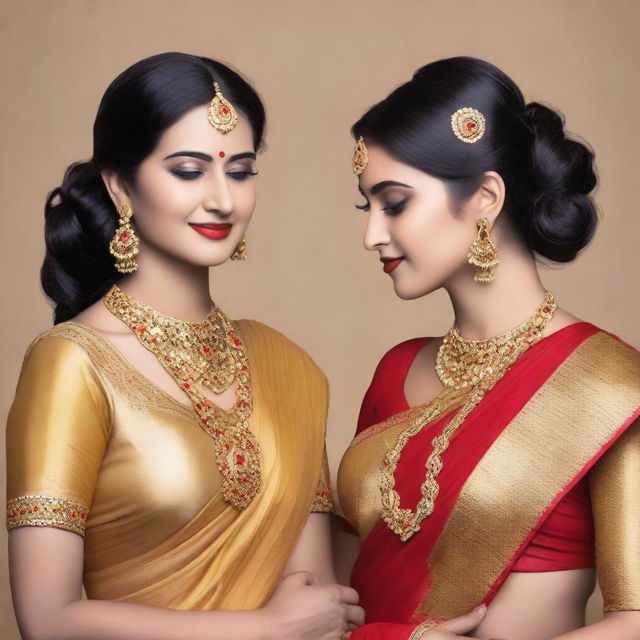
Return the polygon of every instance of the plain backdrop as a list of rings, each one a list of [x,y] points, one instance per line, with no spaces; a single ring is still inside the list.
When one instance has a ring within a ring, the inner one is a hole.
[[[147,0],[19,0],[0,4],[1,142],[0,168],[2,325],[1,420],[5,421],[25,348],[34,337],[52,323],[52,312],[39,286],[39,269],[43,255],[43,203],[48,191],[59,185],[68,163],[91,156],[91,128],[99,100],[108,83],[127,66],[148,55],[174,50],[209,56],[232,64],[254,83],[266,102],[268,115],[267,150],[259,160],[258,207],[248,235],[249,261],[224,265],[212,274],[212,297],[230,316],[256,318],[282,331],[309,351],[329,377],[332,392],[328,444],[333,473],[353,432],[359,404],[382,352],[405,338],[443,333],[453,321],[448,299],[441,291],[412,303],[398,300],[375,255],[361,249],[365,217],[352,206],[360,201],[351,167],[353,143],[348,129],[361,113],[429,61],[454,55],[475,55],[495,63],[515,79],[529,100],[548,102],[565,112],[568,129],[586,139],[595,149],[601,183],[596,195],[603,219],[595,240],[576,262],[560,269],[544,269],[543,278],[562,306],[640,346],[637,166],[640,96],[638,77],[640,2],[628,0],[465,0],[397,1],[331,0],[281,1]],[[4,532],[0,536],[0,635],[7,640],[19,638],[11,607]],[[598,616],[597,596],[591,607],[590,619]]]

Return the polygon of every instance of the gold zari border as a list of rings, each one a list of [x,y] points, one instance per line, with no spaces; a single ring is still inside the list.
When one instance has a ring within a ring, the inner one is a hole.
[[[585,340],[556,370],[505,429],[476,467],[464,486],[428,561],[431,585],[417,609],[418,614],[438,618],[449,618],[461,615],[482,602],[551,503],[601,450],[640,405],[640,373],[638,353],[601,331]]]
[[[74,500],[37,495],[29,495],[15,498],[8,501],[6,509],[7,531],[17,527],[28,526],[53,527],[67,530],[84,535],[88,513],[88,508]]]

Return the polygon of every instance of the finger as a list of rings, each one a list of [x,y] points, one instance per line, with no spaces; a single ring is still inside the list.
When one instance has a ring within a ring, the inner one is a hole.
[[[486,606],[482,605],[471,612],[459,617],[451,619],[441,624],[441,626],[450,631],[457,634],[463,634],[471,631],[478,626],[485,616],[487,611]]]
[[[359,603],[359,596],[356,590],[342,585],[338,585],[340,599],[343,603],[355,605]]]
[[[358,626],[364,624],[365,618],[365,613],[363,608],[359,606],[353,605],[346,605],[347,623]]]

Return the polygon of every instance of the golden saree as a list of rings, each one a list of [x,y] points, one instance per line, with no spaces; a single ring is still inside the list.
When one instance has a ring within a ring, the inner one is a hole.
[[[580,480],[587,479],[591,496],[596,537],[595,557],[607,610],[640,609],[640,508],[631,495],[640,480],[640,428],[633,424],[640,413],[640,354],[614,337],[586,323],[577,323],[547,337],[524,354],[489,392],[455,434],[443,458],[444,466],[439,478],[440,491],[432,514],[422,522],[420,531],[405,543],[381,520],[380,474],[386,452],[393,447],[404,429],[427,405],[405,410],[363,430],[353,441],[340,466],[338,489],[344,514],[364,542],[351,579],[367,614],[367,624],[354,633],[353,638],[407,639],[421,621],[447,619],[467,612],[481,603],[489,604],[527,546],[558,503]],[[404,508],[417,504],[425,461],[432,449],[431,442],[454,416],[461,399],[454,399],[404,447],[394,480]]]
[[[323,456],[327,397],[327,380],[307,354],[279,333],[253,320],[234,323],[246,347],[252,377],[254,410],[248,425],[260,444],[262,490],[242,512],[224,501],[211,437],[199,426],[193,407],[174,399],[133,368],[111,343],[86,326],[73,323],[60,324],[38,337],[27,353],[8,423],[7,438],[8,483],[7,528],[21,526],[53,526],[84,534],[84,583],[88,597],[180,609],[253,609],[268,601],[311,510],[328,511],[331,507],[326,460]]]

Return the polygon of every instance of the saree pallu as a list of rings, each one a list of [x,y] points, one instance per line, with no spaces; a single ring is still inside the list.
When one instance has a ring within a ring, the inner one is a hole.
[[[533,537],[562,498],[585,476],[589,484],[596,535],[596,563],[607,610],[640,609],[640,508],[636,495],[640,474],[640,429],[633,423],[640,414],[640,353],[589,323],[576,323],[544,339],[520,357],[456,431],[442,458],[444,466],[438,477],[439,490],[433,513],[422,521],[419,532],[403,543],[381,518],[380,472],[384,457],[413,418],[430,405],[409,409],[368,427],[356,436],[342,460],[337,486],[344,515],[364,542],[351,576],[367,615],[367,624],[353,633],[353,639],[407,639],[420,621],[445,620],[468,612],[481,603],[490,603]],[[407,442],[394,475],[401,507],[415,509],[434,437],[440,434],[461,404],[460,398]]]
[[[192,406],[178,401],[135,370],[113,345],[90,328],[74,323],[61,323],[38,338],[27,353],[8,423],[8,526],[53,526],[84,535],[84,584],[88,597],[178,609],[253,609],[263,606],[272,594],[311,510],[326,511],[331,507],[324,444],[327,386],[325,377],[305,352],[274,330],[252,320],[234,323],[246,347],[252,379],[253,409],[249,426],[260,444],[262,489],[242,512],[222,500],[222,479],[216,464],[213,439],[199,425]]]

